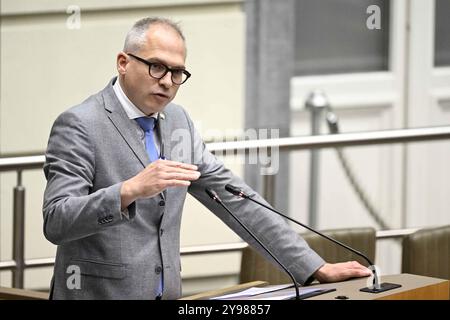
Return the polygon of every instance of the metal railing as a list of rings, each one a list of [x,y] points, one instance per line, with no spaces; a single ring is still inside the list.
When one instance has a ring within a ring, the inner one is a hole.
[[[200,255],[236,252],[241,251],[249,246],[246,242],[234,242],[232,243],[228,243],[208,245],[203,245],[182,247],[179,253],[183,256]],[[411,228],[409,229],[383,230],[376,232],[376,239],[378,240],[399,238],[413,233],[419,230],[418,228]],[[33,259],[25,260],[24,267],[29,268],[49,267],[54,265],[55,261],[55,258],[40,258],[38,259]],[[13,260],[0,262],[0,271],[9,270],[14,270],[18,266]]]
[[[327,135],[294,137],[274,139],[240,141],[230,142],[208,143],[207,148],[214,153],[225,152],[247,151],[262,148],[277,148],[290,151],[308,149],[370,145],[417,142],[436,140],[450,139],[450,126],[421,128],[338,134],[339,135]],[[13,261],[0,261],[0,270],[13,270],[13,288],[23,288],[24,270],[28,268],[48,267],[54,265],[54,258],[48,258],[25,260],[24,255],[25,195],[25,189],[22,185],[22,170],[42,169],[45,159],[43,155],[33,156],[0,158],[0,172],[17,171],[17,184],[14,188],[13,227]],[[245,242],[229,244],[201,246],[182,248],[181,255],[220,253],[242,250],[246,246]],[[400,237],[415,231],[416,229],[394,230],[377,232],[377,239]],[[267,175],[264,180],[264,196],[272,198],[274,194],[273,176]]]

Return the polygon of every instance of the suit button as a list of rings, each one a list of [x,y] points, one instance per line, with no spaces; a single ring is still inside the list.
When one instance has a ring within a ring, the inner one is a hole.
[[[155,269],[155,273],[158,274],[160,274],[162,271],[162,267],[161,266],[157,266]]]
[[[165,201],[164,200],[160,200],[159,205],[160,206],[165,206]]]
[[[164,232],[164,229],[160,229],[160,235],[162,236]]]

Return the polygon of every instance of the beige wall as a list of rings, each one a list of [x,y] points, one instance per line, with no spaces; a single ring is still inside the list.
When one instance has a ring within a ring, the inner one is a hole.
[[[45,148],[52,123],[59,113],[103,88],[115,73],[115,58],[123,43],[124,36],[135,20],[145,16],[156,15],[168,17],[180,21],[187,39],[188,51],[187,65],[193,76],[181,89],[175,101],[188,109],[205,137],[211,129],[221,130],[240,129],[243,124],[244,82],[245,24],[241,1],[202,1],[198,0],[130,1],[122,0],[106,1],[27,1],[7,0],[2,2],[1,51],[0,153],[42,152]],[[23,182],[27,189],[26,224],[26,258],[37,258],[53,256],[56,249],[42,236],[42,218],[41,214],[42,196],[45,183],[41,170],[24,173]],[[237,241],[237,237],[222,223],[193,200],[188,200],[182,226],[182,246]],[[195,277],[222,275],[228,285],[239,267],[239,254],[183,258],[183,277],[189,280],[185,292],[218,286],[220,280],[195,282]],[[16,179],[13,173],[0,174],[0,250],[0,260],[11,260],[12,234],[12,189]],[[50,280],[51,269],[27,271],[25,286],[31,288],[47,287]],[[70,4],[78,4],[81,9],[80,29],[67,29],[66,22],[70,15],[65,12]],[[2,272],[0,279],[0,285],[10,286],[10,272]],[[239,174],[241,167],[231,164]]]

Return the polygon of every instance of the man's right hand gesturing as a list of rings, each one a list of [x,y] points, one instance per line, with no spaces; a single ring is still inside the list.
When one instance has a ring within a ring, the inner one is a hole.
[[[200,176],[197,166],[168,160],[162,160],[160,159],[150,164],[142,171],[135,176],[123,182],[120,192],[121,192],[121,211],[126,208],[137,199],[153,197],[169,187],[180,186],[189,186],[191,182],[197,180]]]

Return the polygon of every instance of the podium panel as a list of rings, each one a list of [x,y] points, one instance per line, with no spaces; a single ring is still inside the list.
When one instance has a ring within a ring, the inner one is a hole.
[[[336,289],[335,291],[322,294],[305,299],[306,300],[338,300],[342,299],[347,300],[449,300],[450,293],[449,282],[448,280],[409,274],[402,274],[398,275],[388,275],[380,277],[380,282],[387,282],[401,285],[401,287],[392,290],[379,293],[370,293],[359,290],[370,285],[369,278],[359,278],[336,283],[316,284],[307,287],[309,288],[318,287],[323,288]],[[231,293],[238,292],[251,287],[258,286],[266,286],[267,282],[257,281],[258,282],[247,283],[223,289],[210,291],[181,298],[184,300],[202,300]]]
[[[361,292],[360,289],[368,285],[367,278],[360,278],[333,284],[321,284],[315,285],[320,287],[327,286],[335,286],[337,290],[336,292],[311,298],[311,300],[319,299],[326,300],[334,299],[338,296],[345,296],[353,300],[448,300],[450,292],[448,280],[434,278],[409,274],[401,274],[399,275],[388,275],[380,277],[380,282],[386,282],[400,284],[400,288],[394,289],[389,291],[378,293],[371,293]]]

